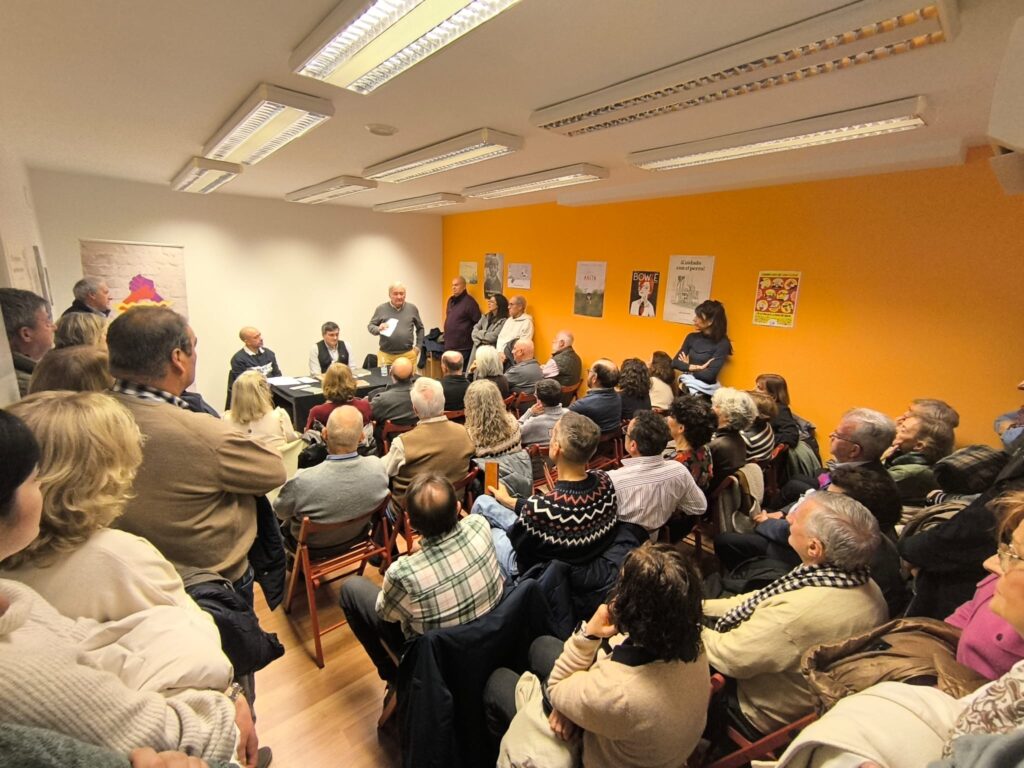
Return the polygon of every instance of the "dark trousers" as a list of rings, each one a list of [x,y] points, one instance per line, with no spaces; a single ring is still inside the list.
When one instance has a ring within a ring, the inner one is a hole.
[[[483,698],[488,731],[499,740],[504,735],[516,713],[515,690],[521,674],[507,668],[500,668],[492,673],[486,684]],[[546,689],[547,679],[556,661],[563,651],[564,643],[553,636],[543,636],[536,639],[531,645],[528,658],[529,668],[542,682]]]
[[[351,630],[364,648],[376,668],[381,679],[391,684],[397,680],[397,666],[391,657],[400,658],[405,641],[400,623],[383,621],[377,614],[375,607],[377,598],[381,590],[372,582],[361,576],[353,576],[345,581],[340,591],[340,604]]]
[[[254,609],[254,570],[250,564],[244,575],[238,580],[232,584],[233,589],[244,599],[250,609]],[[257,721],[254,707],[255,697],[255,672],[238,678],[237,681],[242,688],[251,709],[253,721]]]

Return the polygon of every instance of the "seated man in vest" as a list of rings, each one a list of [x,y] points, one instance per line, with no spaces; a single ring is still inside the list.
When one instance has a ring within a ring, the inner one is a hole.
[[[586,465],[596,450],[600,437],[597,427],[589,418],[567,411],[556,424],[551,436],[550,456],[556,465],[558,479],[552,492],[523,498],[512,497],[504,484],[486,489],[490,495],[480,496],[471,511],[486,517],[490,524],[500,567],[505,577],[514,579],[536,563],[558,559],[573,565],[587,563],[602,553],[614,537],[617,518],[617,500],[614,487],[606,472],[588,471]]]
[[[535,348],[532,340],[520,339],[514,343],[512,350],[513,365],[504,373],[512,393],[532,393],[536,384],[543,378],[540,366],[535,358]]]
[[[398,671],[392,657],[400,658],[405,640],[420,635],[429,630],[468,623],[492,610],[500,600],[504,586],[486,519],[471,515],[459,521],[460,506],[451,483],[438,474],[424,473],[418,475],[407,488],[406,503],[410,525],[423,536],[412,553],[395,561],[384,575],[381,588],[362,576],[348,578],[341,587],[340,602],[352,631],[367,652],[387,686],[384,705],[386,715],[395,705],[393,693]]]
[[[565,411],[561,403],[561,389],[556,380],[552,379],[543,379],[535,384],[535,395],[537,399],[537,403],[523,413],[519,420],[521,428],[521,441],[524,447],[533,444],[541,444],[546,445],[551,442],[551,433],[555,424],[560,420]]]
[[[541,367],[544,378],[552,378],[558,381],[560,387],[574,386],[579,384],[581,380],[582,363],[580,358],[573,348],[574,338],[573,334],[566,330],[561,330],[556,335],[552,343],[552,355],[548,362]]]
[[[609,359],[599,359],[593,364],[588,372],[587,381],[588,390],[585,396],[575,401],[569,406],[569,410],[588,417],[596,423],[601,433],[618,432],[621,428],[621,418],[622,406],[619,394],[615,389],[619,379],[619,368]]]
[[[800,557],[801,565],[759,591],[722,599],[704,600],[704,615],[714,623],[704,628],[702,639],[711,667],[738,682],[734,688],[726,687],[729,716],[750,730],[765,734],[814,711],[815,699],[799,668],[802,655],[814,645],[841,641],[874,628],[887,618],[887,607],[878,586],[871,580],[868,566],[880,541],[877,521],[862,504],[844,495],[816,491],[804,499],[790,515],[790,544]]]
[[[308,367],[311,376],[321,378],[331,364],[337,362],[349,365],[349,353],[344,341],[340,340],[340,327],[334,321],[327,321],[322,326],[322,340],[313,344],[308,357]]]
[[[322,463],[302,470],[285,484],[274,504],[274,510],[282,524],[282,532],[288,549],[295,551],[303,517],[318,523],[337,523],[361,517],[376,508],[389,493],[389,479],[381,459],[376,456],[359,456],[357,449],[363,438],[363,416],[354,406],[344,405],[333,410],[323,431],[329,454]],[[344,553],[351,545],[365,536],[364,526],[350,527],[310,534],[308,543],[312,556],[321,557]]]
[[[464,410],[464,395],[470,383],[464,373],[464,364],[461,352],[455,351],[447,351],[442,354],[441,361],[442,375],[441,384],[444,392],[445,402],[444,411],[459,411]]]
[[[474,453],[474,446],[464,426],[450,421],[444,415],[444,394],[440,382],[427,377],[419,377],[411,387],[411,401],[413,410],[418,420],[416,428],[396,436],[383,460],[386,472],[393,478],[393,493],[396,502],[401,502],[413,478],[424,473],[436,474],[446,478],[453,484],[463,479],[469,470],[469,461]]]

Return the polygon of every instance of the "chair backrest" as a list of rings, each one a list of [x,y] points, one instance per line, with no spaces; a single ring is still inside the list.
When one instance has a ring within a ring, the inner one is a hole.
[[[299,455],[308,445],[303,439],[299,438],[285,445],[281,450],[282,457],[286,471],[286,476],[289,480],[297,474],[298,468]],[[266,495],[272,504],[279,494],[283,485],[268,492]]]
[[[392,438],[397,435],[410,431],[417,425],[407,425],[397,424],[390,420],[386,420],[381,431],[382,443],[383,451],[385,454],[389,451]]]
[[[712,495],[712,521],[715,534],[724,533],[749,533],[753,531],[753,524],[743,507],[743,495],[737,475],[733,474],[726,478],[716,489]]]
[[[624,437],[621,427],[601,433],[598,445],[594,455],[587,465],[589,469],[604,469],[613,468],[621,464],[621,460],[624,454]]]
[[[357,517],[338,522],[320,522],[311,520],[308,516],[303,517],[297,542],[300,548],[307,544],[309,534],[351,527],[356,530],[357,523],[369,524],[374,517],[383,513],[387,508],[392,496],[389,492],[382,501],[373,509]]]
[[[561,404],[563,407],[567,407],[577,398],[579,390],[582,384],[582,381],[561,387]]]
[[[553,488],[554,478],[557,474],[557,470],[553,466],[549,452],[550,448],[549,444],[532,444],[526,447],[527,453],[530,457],[533,471],[533,486],[534,492],[539,491],[544,484],[548,484],[549,489]]]
[[[507,410],[514,411],[514,408],[517,397],[517,393],[513,393],[506,397],[503,402]]]
[[[516,394],[511,410],[518,416],[520,416],[530,407],[537,402],[536,396],[524,392]]]
[[[461,410],[445,410],[443,413],[448,420],[456,423],[465,424],[465,409]]]
[[[453,484],[457,497],[462,503],[463,510],[468,513],[472,507],[474,499],[473,492],[473,482],[477,477],[480,471],[476,465],[473,465],[462,479]]]

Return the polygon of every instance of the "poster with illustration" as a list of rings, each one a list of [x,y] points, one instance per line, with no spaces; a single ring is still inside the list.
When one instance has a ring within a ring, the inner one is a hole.
[[[495,294],[502,292],[502,278],[504,266],[504,258],[503,254],[495,253],[486,253],[484,261],[484,292],[485,298],[489,298]]]
[[[646,271],[632,271],[629,314],[633,316],[655,318],[657,313],[657,305],[660,280],[660,272]]]
[[[577,262],[576,277],[574,291],[574,314],[592,317],[602,317],[605,291],[606,262]]]
[[[83,274],[104,280],[110,288],[112,316],[119,314],[134,306],[143,305],[167,306],[186,317],[188,313],[183,246],[178,246],[116,241],[80,240],[80,252]]]
[[[532,265],[528,263],[509,263],[508,268],[507,284],[509,288],[516,289],[530,289],[532,280]]]
[[[693,324],[695,306],[711,297],[711,288],[714,265],[714,256],[686,256],[676,255],[670,256],[669,268],[664,289],[664,308],[663,319],[671,322]]]
[[[794,327],[801,273],[789,271],[761,271],[758,276],[753,319],[754,325],[788,328]]]
[[[460,261],[459,270],[459,274],[466,281],[467,285],[478,285],[478,266],[477,262]]]

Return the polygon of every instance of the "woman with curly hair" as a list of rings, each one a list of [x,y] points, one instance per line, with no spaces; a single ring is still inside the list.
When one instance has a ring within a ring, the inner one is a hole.
[[[717,419],[709,403],[702,398],[685,394],[673,400],[667,419],[667,423],[675,444],[675,453],[671,458],[685,465],[690,471],[699,488],[707,494],[710,492],[713,474],[711,453],[708,445],[716,429]]]
[[[232,385],[231,410],[224,412],[224,420],[235,424],[239,429],[268,446],[281,450],[289,443],[300,438],[292,424],[290,415],[282,408],[274,406],[269,383],[261,371],[249,370],[237,377]]]
[[[515,496],[529,496],[532,492],[532,465],[529,456],[522,447],[520,425],[517,419],[506,409],[497,386],[491,381],[479,380],[471,383],[465,393],[465,427],[475,447],[474,462],[482,468],[487,462],[497,461],[499,465],[499,478]]]
[[[649,372],[646,364],[638,358],[627,358],[621,365],[618,386],[622,408],[621,417],[624,422],[633,418],[634,413],[639,410],[651,410],[650,389],[651,385]]]
[[[364,398],[356,398],[357,384],[349,366],[343,363],[332,363],[327,369],[323,377],[322,384],[323,392],[326,402],[311,409],[305,427],[306,431],[311,429],[315,421],[325,426],[332,410],[342,405],[350,405],[357,408],[363,416],[364,427],[370,424],[372,417],[372,411],[369,402]]]
[[[3,578],[21,581],[36,590],[64,615],[112,622],[156,605],[175,605],[198,611],[198,607],[185,592],[181,577],[157,549],[145,539],[110,527],[123,512],[142,458],[140,431],[128,410],[108,396],[93,392],[74,393],[50,391],[33,394],[7,408],[28,426],[41,447],[38,476],[44,502],[39,535],[30,545],[0,563]]]
[[[702,599],[700,577],[692,561],[668,545],[646,543],[628,554],[607,604],[601,605],[590,619],[582,623],[564,644],[551,636],[537,639],[530,648],[530,670],[521,678],[508,669],[497,669],[488,682],[484,698],[492,731],[504,732],[498,765],[521,764],[522,757],[533,756],[536,764],[581,764],[586,768],[677,765],[694,751],[705,725],[711,677],[701,641]],[[545,718],[540,680],[545,679],[551,711]],[[544,719],[547,725],[533,725]],[[522,701],[517,713],[516,700]]]
[[[680,393],[674,372],[672,368],[672,358],[665,352],[660,350],[654,352],[648,368],[650,376],[650,401],[653,409],[664,412],[670,409],[673,401]]]

